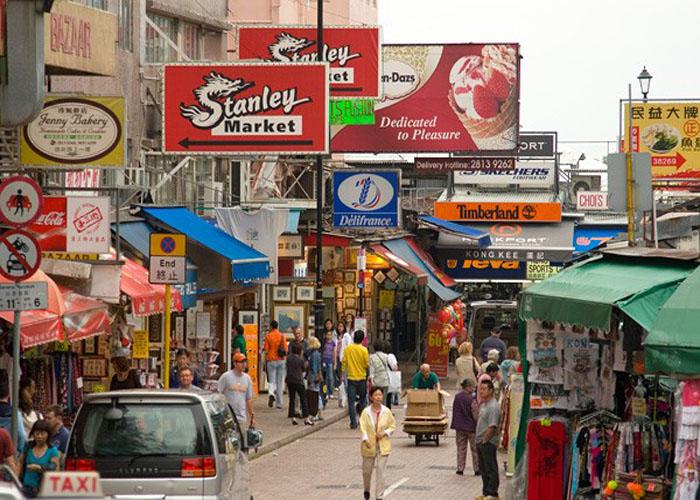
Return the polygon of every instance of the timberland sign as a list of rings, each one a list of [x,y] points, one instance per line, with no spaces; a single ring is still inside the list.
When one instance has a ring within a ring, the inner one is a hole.
[[[453,221],[482,221],[505,222],[513,221],[528,222],[561,222],[561,204],[554,202],[447,202],[436,202],[434,206],[435,217]]]

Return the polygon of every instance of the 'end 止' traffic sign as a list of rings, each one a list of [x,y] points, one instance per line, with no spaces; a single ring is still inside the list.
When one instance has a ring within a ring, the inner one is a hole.
[[[22,281],[27,279],[34,275],[39,268],[41,261],[41,251],[38,241],[30,234],[21,230],[11,230],[4,233],[0,236],[0,275],[12,281]]]
[[[150,236],[150,256],[181,257],[186,257],[186,236],[182,234],[152,233]]]
[[[0,185],[0,218],[6,223],[13,226],[18,227],[32,223],[39,217],[43,202],[43,197],[41,188],[34,180],[28,177],[19,175],[7,178]]]

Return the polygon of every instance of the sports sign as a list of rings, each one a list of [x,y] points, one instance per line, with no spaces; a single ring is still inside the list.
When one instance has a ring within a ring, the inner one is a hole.
[[[700,101],[687,101],[685,102],[652,102],[632,104],[632,152],[651,153],[652,178],[700,178]],[[624,105],[624,145],[629,144],[629,131],[630,127],[629,104]]]
[[[163,75],[163,150],[169,153],[221,155],[260,153],[295,154],[328,153],[328,65],[324,63],[298,63],[292,64],[268,63],[190,64],[164,64]]]
[[[496,158],[490,157],[472,157],[466,158],[450,157],[448,158],[415,158],[415,170],[425,172],[471,171],[492,170],[511,170],[515,168],[515,157],[500,157]]]
[[[13,176],[4,180],[0,186],[0,218],[7,224],[18,227],[29,224],[38,218],[43,204],[43,195],[40,186],[31,178],[24,176]]]
[[[576,207],[578,211],[597,211],[608,210],[609,206],[609,197],[607,192],[576,191]]]
[[[527,280],[544,280],[557,274],[564,266],[554,266],[548,261],[531,261],[527,263]]]
[[[445,202],[434,202],[434,216],[449,221],[477,221],[500,222],[518,221],[523,222],[561,222],[561,204],[557,202]]]
[[[557,150],[557,132],[521,132],[519,134],[518,158],[526,158],[555,159]]]
[[[400,207],[399,202],[400,172],[393,170],[374,171],[346,170],[333,171],[333,226],[339,228],[362,228],[366,229],[393,228],[400,226]]]
[[[519,162],[512,168],[487,168],[455,171],[453,181],[455,185],[467,184],[472,185],[495,185],[499,186],[510,185],[516,185],[524,187],[541,188],[549,188],[554,184],[555,172],[555,166],[553,162],[548,163],[540,162]]]
[[[39,244],[35,238],[30,234],[21,230],[11,230],[4,233],[0,237],[0,275],[10,280],[17,281],[22,281],[28,279],[38,270],[41,260],[41,253]]]
[[[519,46],[515,44],[455,44],[451,45],[382,45],[382,96],[375,106],[375,126],[332,126],[332,148],[334,152],[369,152],[374,153],[397,152],[448,152],[507,151],[516,153],[519,110]]]
[[[30,283],[6,283],[0,284],[0,311],[14,311],[39,310],[48,308],[48,282],[32,282]]]
[[[20,163],[24,165],[41,166],[49,166],[82,165],[123,167],[125,159],[124,148],[125,144],[123,126],[125,114],[125,102],[123,97],[81,97],[51,96],[46,98],[44,108],[34,120],[23,127],[20,142]]]
[[[109,221],[109,210],[110,206],[108,197],[76,197],[50,196],[44,198],[44,206],[38,218],[29,228],[37,237],[41,244],[42,252],[65,252],[83,254],[91,254],[108,253],[111,240]]]
[[[380,98],[379,60],[380,28],[375,26],[331,26],[323,28],[323,51],[321,59],[330,64],[329,79],[331,97],[357,97]],[[317,49],[317,26],[278,26],[242,26],[238,28],[238,55],[240,59],[255,59],[281,63],[300,62],[314,62],[319,60]]]

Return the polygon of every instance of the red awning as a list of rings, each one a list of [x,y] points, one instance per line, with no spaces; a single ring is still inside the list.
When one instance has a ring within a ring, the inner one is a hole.
[[[439,281],[446,287],[452,287],[456,285],[455,281],[440,270],[434,262],[431,256],[427,253],[411,238],[406,238],[406,242],[411,248],[421,259]]]
[[[353,238],[346,237],[338,235],[326,234],[322,234],[322,247],[340,247],[344,248],[349,246],[353,243]],[[311,247],[315,248],[316,242],[316,232],[312,232],[309,234],[304,234],[304,242],[305,246]]]
[[[398,256],[394,254],[381,244],[370,245],[370,251],[381,256],[385,259],[401,269],[405,272],[416,276],[418,280],[418,285],[425,285],[428,281],[428,275],[424,272],[405,261]]]
[[[111,329],[107,306],[103,303],[94,299],[83,296],[69,289],[63,287],[59,287],[63,296],[66,311],[63,317],[63,325],[69,341],[73,342],[96,335],[110,333]]]
[[[121,270],[120,290],[131,298],[132,306],[132,315],[140,317],[163,313],[165,309],[165,286],[153,285],[148,282],[148,270],[144,267],[134,261],[126,258]],[[172,287],[171,292],[171,308],[175,311],[182,311],[182,299],[180,293]]]
[[[63,340],[63,330],[61,318],[65,311],[62,295],[56,283],[42,271],[39,270],[24,282],[46,282],[48,287],[48,310],[23,311],[20,316],[20,343],[23,349],[50,342]],[[14,323],[14,311],[4,311],[0,313],[0,317],[12,324]],[[11,283],[11,281],[0,276],[0,283]]]

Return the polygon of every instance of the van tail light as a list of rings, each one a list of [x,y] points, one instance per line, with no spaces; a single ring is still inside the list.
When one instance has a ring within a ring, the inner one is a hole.
[[[214,477],[216,474],[216,462],[214,457],[200,457],[196,458],[183,458],[181,462],[181,477]]]
[[[96,467],[95,460],[91,459],[71,458],[67,458],[65,464],[65,471],[79,471],[83,472],[90,471],[95,471]]]

